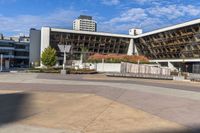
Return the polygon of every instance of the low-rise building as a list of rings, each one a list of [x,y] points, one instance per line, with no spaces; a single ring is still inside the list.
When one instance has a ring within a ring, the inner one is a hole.
[[[6,37],[1,34],[0,37],[0,55],[2,55],[3,59],[2,57],[3,65],[2,63],[3,69],[21,68],[28,67],[29,65],[29,47],[30,41],[29,37],[22,36],[18,37]]]

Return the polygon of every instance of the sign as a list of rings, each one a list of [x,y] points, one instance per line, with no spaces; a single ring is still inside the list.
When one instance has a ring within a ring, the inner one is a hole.
[[[60,52],[64,52],[65,51],[67,53],[69,53],[71,48],[71,45],[58,45]]]

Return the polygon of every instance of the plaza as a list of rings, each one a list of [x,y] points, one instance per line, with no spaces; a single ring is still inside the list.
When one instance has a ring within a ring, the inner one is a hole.
[[[188,81],[173,81],[141,79],[133,79],[106,77],[104,74],[90,75],[69,75],[65,76],[57,74],[15,73],[1,73],[0,76],[0,127],[0,133],[34,133],[38,132],[43,133],[141,133],[169,133],[174,133],[199,132],[200,118],[199,114],[200,108],[199,104],[200,96],[199,83],[196,83]]]

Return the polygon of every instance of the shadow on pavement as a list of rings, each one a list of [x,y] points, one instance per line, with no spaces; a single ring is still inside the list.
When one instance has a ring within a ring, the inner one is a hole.
[[[14,122],[23,118],[27,116],[28,115],[27,112],[28,112],[27,110],[29,98],[29,94],[23,93],[15,93],[11,94],[0,94],[0,126],[4,124],[11,123],[9,122]]]
[[[182,129],[184,130],[172,129],[167,129],[159,130],[155,130],[147,131],[149,130],[138,132],[139,133],[200,133],[200,127],[196,127],[198,128],[187,129],[189,130],[185,129],[186,130]],[[133,131],[129,131],[127,132],[121,132],[124,133],[133,133]]]

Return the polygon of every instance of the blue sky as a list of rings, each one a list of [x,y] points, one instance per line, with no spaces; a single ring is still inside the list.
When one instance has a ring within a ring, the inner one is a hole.
[[[81,14],[90,15],[98,22],[98,31],[117,33],[122,33],[127,34],[129,29],[135,27],[142,28],[145,32],[171,25],[195,19],[200,18],[200,0],[0,0],[0,33],[10,36],[17,35],[21,33],[28,34],[30,28],[35,28],[39,29],[43,26],[47,26],[65,28],[72,29],[72,21],[76,18]]]

